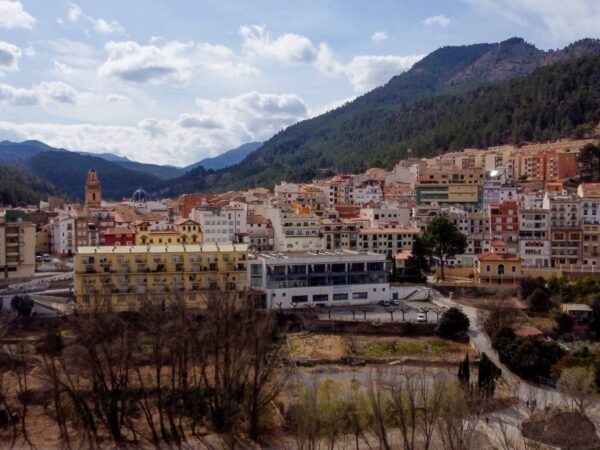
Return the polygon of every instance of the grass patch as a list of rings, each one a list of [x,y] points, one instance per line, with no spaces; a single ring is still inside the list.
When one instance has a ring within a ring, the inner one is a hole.
[[[383,357],[406,356],[429,355],[437,356],[448,353],[465,352],[464,346],[456,343],[435,338],[419,339],[399,338],[401,339],[387,338],[389,339],[368,340],[361,342],[357,342],[355,348],[358,356],[365,357]]]

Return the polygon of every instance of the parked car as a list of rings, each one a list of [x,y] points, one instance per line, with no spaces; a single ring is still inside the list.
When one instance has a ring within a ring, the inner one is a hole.
[[[392,299],[391,301],[391,305],[395,306],[399,306],[400,305],[400,301],[397,299]]]
[[[425,314],[423,313],[418,313],[417,316],[417,322],[427,322],[427,319]]]
[[[43,254],[43,261],[46,262],[52,262],[52,258],[51,255],[50,255],[46,253],[47,254]]]
[[[38,263],[43,261],[43,259],[41,255],[36,255],[35,259],[36,263],[37,261]]]
[[[379,303],[380,306],[382,306],[386,307],[390,305],[390,301],[388,300],[380,300]]]

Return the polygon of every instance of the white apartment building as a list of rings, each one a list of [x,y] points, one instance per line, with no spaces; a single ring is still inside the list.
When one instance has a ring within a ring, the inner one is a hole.
[[[370,227],[377,228],[380,222],[393,222],[401,224],[409,224],[411,219],[411,210],[407,207],[400,207],[396,204],[385,202],[380,202],[382,203],[366,206],[368,207],[360,209],[360,215],[366,218],[370,221]]]
[[[300,185],[293,183],[282,182],[274,187],[274,194],[279,198],[289,203],[297,200],[300,189]]]
[[[482,189],[482,194],[483,210],[486,211],[490,205],[500,204],[506,200],[517,200],[517,187],[506,183],[506,180],[504,176],[498,173],[496,176],[488,175],[484,181]]]
[[[323,245],[321,233],[321,229],[319,217],[312,213],[300,214],[293,209],[289,208],[283,208],[267,207],[262,209],[262,214],[271,222],[273,229],[273,250],[279,252],[300,252],[317,251],[323,249]]]
[[[281,253],[262,253],[254,260],[250,260],[248,267],[251,288],[266,292],[267,309],[285,309],[321,305],[340,305],[373,303],[391,299],[390,287],[387,278],[385,255],[363,253],[350,251],[327,251],[329,252]]]
[[[357,247],[359,251],[363,251],[382,254],[386,255],[390,254],[394,255],[399,252],[407,250],[412,251],[413,244],[415,239],[420,233],[419,228],[407,227],[400,227],[396,228],[366,228],[358,230]]]
[[[57,255],[66,256],[75,254],[77,247],[75,232],[75,216],[64,211],[60,211],[58,216],[50,219],[51,229],[51,246],[53,254]]]
[[[550,225],[550,211],[545,209],[533,208],[519,209],[519,255],[521,259],[523,267],[549,267],[551,260]]]
[[[239,202],[230,202],[229,204],[217,207],[206,205],[202,205],[197,208],[193,208],[190,217],[201,225],[205,244],[224,243],[232,243],[241,242],[242,236],[247,234],[247,205]]]
[[[350,203],[357,205],[364,205],[370,202],[378,202],[382,200],[383,196],[383,192],[379,183],[367,183],[358,186],[354,186],[349,189],[349,199]]]

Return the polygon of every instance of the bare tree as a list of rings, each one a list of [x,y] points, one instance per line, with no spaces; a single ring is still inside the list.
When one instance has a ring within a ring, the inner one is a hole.
[[[595,374],[593,370],[587,367],[571,367],[563,370],[558,381],[557,386],[558,390],[563,393],[568,405],[582,414],[585,415],[590,406],[594,403],[597,390],[595,380]]]
[[[458,382],[452,382],[447,386],[441,411],[440,419],[438,422],[438,433],[445,449],[452,450],[469,450],[475,447],[477,425],[479,421],[479,415],[478,411],[472,409],[467,392],[460,386]]]

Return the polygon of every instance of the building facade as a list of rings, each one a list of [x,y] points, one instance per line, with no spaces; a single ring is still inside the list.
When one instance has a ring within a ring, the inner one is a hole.
[[[1,278],[7,279],[13,278],[32,277],[35,273],[35,259],[36,227],[28,215],[16,210],[5,210],[0,213],[0,264]]]
[[[184,301],[187,307],[205,307],[210,292],[243,292],[247,287],[247,271],[248,249],[246,244],[233,244],[215,245],[200,245],[86,247],[80,248],[74,260],[76,309],[82,312],[96,310],[129,311],[139,310],[143,303],[149,301],[159,301],[167,304],[179,300]]]
[[[385,256],[381,255],[346,251],[337,251],[333,252],[305,253],[282,253],[264,254],[249,262],[250,288],[266,292],[266,306],[270,309],[302,307],[321,305],[340,305],[372,303],[391,298],[387,276]]]

